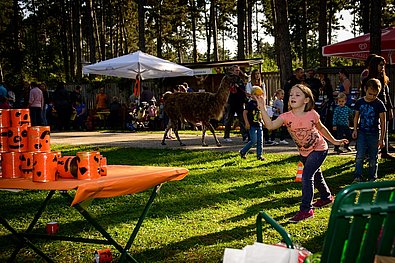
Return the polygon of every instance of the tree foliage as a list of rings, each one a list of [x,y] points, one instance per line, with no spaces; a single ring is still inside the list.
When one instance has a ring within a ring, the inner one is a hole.
[[[283,68],[285,62],[281,59],[279,39],[283,38],[283,34],[279,35],[277,22],[280,18],[275,16],[276,10],[275,0],[179,0],[175,1],[167,0],[19,0],[2,0],[0,4],[0,68],[1,78],[14,83],[35,79],[41,81],[60,80],[70,82],[80,82],[83,78],[81,69],[86,64],[119,56],[136,51],[139,47],[139,38],[144,37],[144,48],[146,52],[176,62],[191,62],[263,57],[267,63],[263,68],[273,71]],[[370,11],[372,0],[314,0],[309,1],[303,0],[288,1],[283,0],[288,12],[282,14],[288,22],[290,58],[293,66],[316,67],[325,64],[325,60],[320,60],[321,46],[337,40],[332,31],[340,28],[338,13],[342,10],[350,10],[354,17],[353,22],[354,32],[357,36],[366,30],[364,25],[372,23],[366,13]],[[381,27],[394,26],[395,8],[391,0],[383,0]],[[139,30],[138,7],[142,3],[144,30]],[[326,3],[325,15],[320,17],[322,1]],[[236,48],[228,45],[230,39],[238,43]],[[276,40],[268,42],[268,37]]]

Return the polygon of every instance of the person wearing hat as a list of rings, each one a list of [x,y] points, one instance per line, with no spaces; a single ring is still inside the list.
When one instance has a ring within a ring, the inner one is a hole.
[[[246,145],[239,151],[241,158],[246,159],[246,155],[251,148],[256,144],[256,152],[258,160],[266,160],[262,155],[263,143],[263,126],[262,113],[258,108],[258,104],[255,98],[263,97],[264,92],[261,87],[257,86],[253,86],[251,90],[251,95],[256,95],[251,97],[250,101],[246,104],[246,108],[243,112],[243,116],[245,124],[245,127],[249,132],[250,139]]]

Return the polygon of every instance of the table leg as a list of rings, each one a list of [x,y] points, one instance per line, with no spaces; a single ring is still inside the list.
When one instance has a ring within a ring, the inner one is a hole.
[[[145,219],[146,215],[152,204],[154,199],[157,195],[160,189],[161,185],[160,183],[160,185],[156,185],[145,207],[143,212],[139,218],[139,219],[122,253],[120,260],[120,262],[124,262],[126,260],[126,256],[129,256],[134,262],[138,262],[133,258],[132,258],[128,252],[128,251],[133,243],[141,226],[144,219]]]
[[[8,223],[4,218],[0,216],[0,223],[16,237],[19,241],[11,256],[8,261],[12,263],[15,259],[20,250],[26,245],[33,249],[35,252],[48,262],[53,262],[50,258],[32,243],[29,240],[29,239],[25,237],[31,232],[33,228],[44,211],[50,199],[51,199],[55,192],[54,190],[51,190],[44,201],[41,205],[34,217],[32,221],[27,228],[24,233],[19,233],[10,225]]]

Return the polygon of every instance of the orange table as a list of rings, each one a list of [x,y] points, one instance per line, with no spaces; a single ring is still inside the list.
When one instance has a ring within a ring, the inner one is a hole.
[[[44,238],[54,240],[63,240],[79,242],[102,244],[111,244],[121,253],[121,257],[120,261],[128,261],[137,262],[128,252],[153,201],[162,183],[182,179],[188,174],[188,170],[183,168],[144,166],[108,165],[108,175],[94,180],[61,179],[53,182],[42,183],[34,182],[28,179],[6,179],[0,178],[0,189],[42,190],[48,190],[49,193],[25,232],[17,232],[0,214],[0,223],[8,229],[19,241],[18,245],[9,261],[13,261],[20,249],[27,245],[48,262],[54,262],[30,241],[31,238]],[[152,187],[155,187],[127,243],[124,247],[119,244],[106,232],[104,228],[97,223],[81,204],[81,202],[97,198],[106,198],[137,193],[148,189]],[[107,240],[88,239],[59,236],[50,236],[30,233],[36,223],[44,211],[49,201],[57,190],[67,198],[71,205],[77,209],[103,236]],[[71,196],[68,192],[70,190],[76,190],[75,195]]]

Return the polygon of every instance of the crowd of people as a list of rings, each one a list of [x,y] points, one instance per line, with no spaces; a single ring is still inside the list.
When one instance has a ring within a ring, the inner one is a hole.
[[[11,86],[4,83],[0,83],[0,109],[24,108],[28,108],[30,112],[31,126],[51,126],[51,131],[88,130],[93,129],[92,124],[92,115],[88,109],[85,100],[87,99],[82,96],[82,87],[78,85],[71,92],[67,90],[62,82],[58,83],[52,92],[49,91],[45,82],[39,83],[34,81],[30,83],[25,83],[21,89],[19,96],[16,96]],[[115,95],[111,101],[105,91],[104,87],[101,87],[96,95],[94,108],[92,112],[107,112],[110,114],[106,118],[106,123],[108,127],[122,127],[121,115],[122,107]]]

